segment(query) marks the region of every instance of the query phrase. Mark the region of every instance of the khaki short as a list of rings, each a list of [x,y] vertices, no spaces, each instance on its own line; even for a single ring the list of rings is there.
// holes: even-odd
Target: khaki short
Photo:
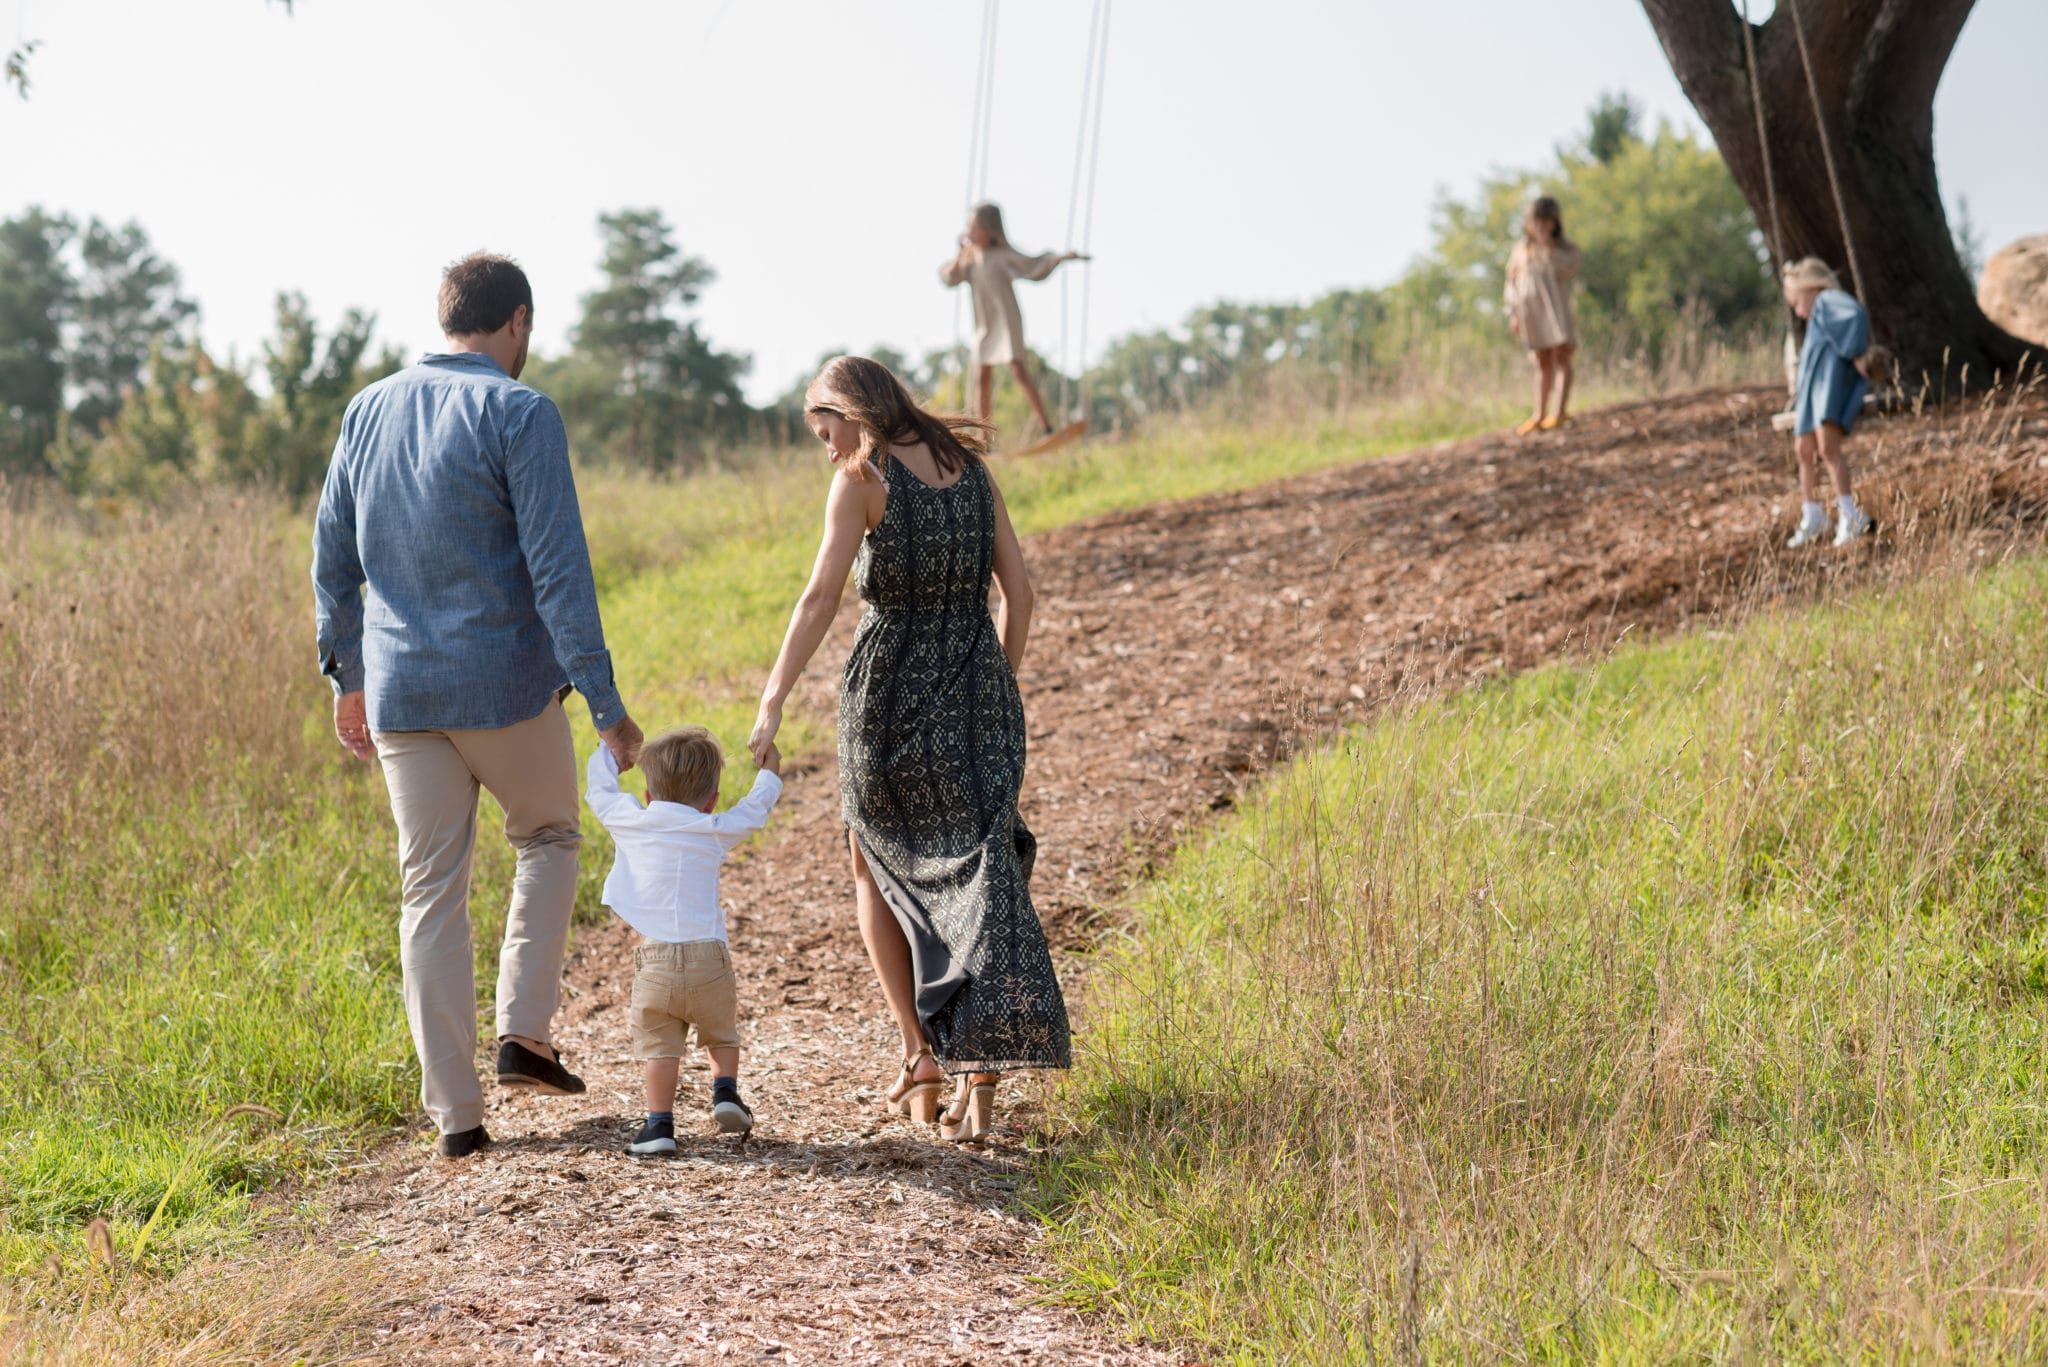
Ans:
[[[636,1059],[682,1058],[687,1052],[690,1029],[694,1027],[700,1048],[738,1048],[736,983],[728,948],[722,941],[708,940],[682,943],[643,942],[636,951],[636,971],[631,994],[633,1050]]]

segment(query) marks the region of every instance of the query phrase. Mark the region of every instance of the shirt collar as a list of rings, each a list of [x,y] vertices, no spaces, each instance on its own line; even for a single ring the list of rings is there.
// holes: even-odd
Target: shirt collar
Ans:
[[[481,352],[426,352],[420,356],[418,364],[475,368],[487,368],[502,375],[508,374],[491,356]]]

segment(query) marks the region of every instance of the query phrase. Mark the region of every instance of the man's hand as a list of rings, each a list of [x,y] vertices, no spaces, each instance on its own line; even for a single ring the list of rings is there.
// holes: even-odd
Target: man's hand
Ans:
[[[620,771],[625,772],[635,766],[644,738],[641,729],[628,714],[611,727],[600,732],[600,739],[610,751]]]
[[[765,752],[758,764],[758,768],[781,777],[782,757],[778,747],[771,740],[765,744]]]
[[[362,689],[337,695],[334,704],[334,724],[337,740],[345,750],[359,760],[367,762],[375,756],[375,748],[370,736],[366,714],[366,695]]]

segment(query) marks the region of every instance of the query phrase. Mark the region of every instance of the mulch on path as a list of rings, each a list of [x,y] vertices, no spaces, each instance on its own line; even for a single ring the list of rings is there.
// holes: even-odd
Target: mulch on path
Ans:
[[[1557,434],[1469,439],[1254,489],[1098,519],[1033,539],[1026,549],[1041,596],[1024,682],[1032,752],[1022,810],[1042,842],[1035,894],[1056,944],[1068,951],[1183,830],[1234,804],[1252,779],[1304,739],[1405,697],[1560,658],[1597,655],[1624,635],[1671,631],[1736,608],[1808,596],[2008,545],[2035,526],[2048,493],[2048,402],[2033,396],[1994,418],[1958,413],[1872,422],[1851,445],[1865,503],[1886,527],[1877,539],[1842,551],[1781,549],[1797,506],[1787,440],[1768,430],[1776,392],[1722,390],[1595,411]],[[742,1145],[698,1127],[708,1074],[686,1070],[676,1161],[634,1161],[620,1150],[639,1119],[638,1069],[628,1054],[624,1001],[632,970],[629,941],[616,924],[580,934],[558,1043],[592,1087],[584,1099],[496,1098],[487,1122],[501,1144],[480,1162],[433,1164],[413,1142],[387,1147],[364,1175],[332,1190],[337,1242],[385,1249],[436,1289],[389,1328],[406,1359],[661,1363],[728,1359],[835,1363],[1174,1362],[1043,1300],[1034,1226],[1014,1204],[1037,1119],[1024,1086],[1006,1088],[1003,1138],[979,1154],[943,1145],[875,1109],[896,1058],[855,927],[831,757],[793,773],[775,826],[729,866],[726,884],[749,1043],[743,1073],[759,1136]],[[802,701],[825,714],[855,612],[850,603]]]

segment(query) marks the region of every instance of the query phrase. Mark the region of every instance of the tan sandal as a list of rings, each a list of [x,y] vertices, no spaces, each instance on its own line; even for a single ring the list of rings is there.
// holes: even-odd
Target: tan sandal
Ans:
[[[936,1064],[937,1060],[928,1048],[904,1059],[901,1075],[906,1084],[902,1092],[894,1096],[885,1095],[882,1107],[885,1114],[908,1117],[918,1124],[931,1124],[937,1119],[940,1097],[944,1084],[940,1078],[920,1082],[915,1080],[916,1068],[920,1061],[929,1058]]]
[[[956,1101],[939,1120],[939,1137],[948,1142],[967,1144],[982,1141],[993,1130],[993,1109],[996,1086],[995,1082],[977,1082],[971,1084],[963,1101]]]

